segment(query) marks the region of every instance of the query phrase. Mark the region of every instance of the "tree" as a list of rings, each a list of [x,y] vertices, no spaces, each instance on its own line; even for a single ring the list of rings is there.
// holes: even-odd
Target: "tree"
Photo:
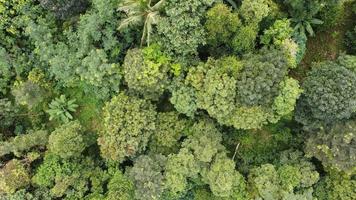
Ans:
[[[109,200],[117,199],[120,200],[129,200],[134,199],[134,192],[135,188],[133,182],[128,178],[124,175],[122,173],[120,170],[116,170],[109,182],[108,185],[108,190],[106,199]]]
[[[286,150],[293,147],[297,147],[302,144],[302,138],[296,137],[290,129],[286,127],[286,124],[282,121],[275,124],[268,125],[259,130],[246,130],[231,131],[231,133],[226,133],[224,136],[224,143],[232,154],[238,144],[238,150],[235,159],[238,164],[238,170],[246,174],[252,168],[264,164],[271,163],[275,160],[277,155]]]
[[[80,157],[82,153],[88,145],[88,140],[87,142],[83,132],[83,128],[82,127],[78,121],[73,121],[62,125],[58,127],[50,134],[48,144],[48,150],[52,153],[59,156],[64,159],[67,159],[73,157]]]
[[[22,189],[26,187],[30,184],[30,176],[26,166],[19,160],[13,159],[6,163],[4,167],[0,169],[0,194],[5,194],[9,193],[10,194],[15,193],[18,189]]]
[[[55,154],[48,153],[44,158],[43,162],[36,170],[36,172],[32,179],[33,184],[36,186],[44,187],[49,189],[52,199],[55,198],[82,199],[90,193],[97,193],[99,194],[103,192],[103,184],[108,178],[103,170],[99,168],[95,161],[90,158],[86,157],[81,157],[77,159],[63,159]]]
[[[48,141],[48,132],[44,130],[39,130],[37,131],[29,131],[29,133],[17,136],[13,138],[8,139],[7,141],[1,142],[0,143],[0,157],[1,157],[10,153],[13,153],[18,157],[22,156],[24,153],[34,148],[35,147],[44,147],[47,145]]]
[[[145,150],[150,137],[154,132],[156,128],[155,124],[156,116],[156,112],[153,105],[148,101],[132,96],[128,96],[121,92],[120,94],[112,98],[110,102],[107,103],[103,109],[103,124],[102,129],[99,134],[98,143],[100,145],[101,155],[106,159],[121,162],[125,160],[125,158],[131,158]]]
[[[314,157],[321,161],[326,170],[340,171],[347,174],[353,174],[356,172],[356,168],[354,165],[356,159],[353,155],[353,149],[355,145],[356,140],[355,136],[356,126],[356,121],[349,121],[344,123],[339,123],[335,125],[329,130],[323,129],[317,133],[312,135],[308,138],[306,142],[305,149],[306,154],[310,157]]]
[[[356,194],[355,190],[354,189],[356,186],[356,180],[342,173],[338,173],[334,171],[332,171],[324,177],[321,180],[316,186],[314,196],[321,200],[337,199],[344,200],[352,200]]]
[[[191,183],[189,180],[195,181],[195,184],[200,185],[207,184],[215,196],[221,197],[241,199],[245,198],[245,183],[242,175],[235,171],[235,166],[233,161],[226,156],[226,151],[223,145],[221,144],[222,138],[221,134],[212,121],[206,119],[202,119],[191,127],[191,134],[183,143],[181,148],[178,154],[170,154],[167,160],[167,164],[165,168],[166,190],[175,197],[184,196],[187,192]]]
[[[40,0],[40,3],[44,8],[54,12],[55,16],[58,18],[63,20],[68,18],[74,15],[84,12],[88,5],[89,4],[87,0]]]
[[[245,194],[246,196],[246,186],[244,177],[237,171],[235,169],[235,165],[234,161],[230,159],[223,155],[218,155],[208,169],[202,172],[202,179],[209,185],[210,189],[215,196],[224,198],[239,199],[246,199]]]
[[[166,2],[164,12],[165,15],[161,18],[159,23],[157,25],[157,36],[156,40],[159,45],[173,57],[181,59],[183,61],[188,62],[189,58],[192,57],[197,56],[197,48],[201,45],[205,45],[206,36],[203,25],[201,23],[205,12],[208,7],[211,6],[214,0],[170,0]]]
[[[69,121],[73,119],[73,117],[71,113],[76,111],[76,109],[78,106],[79,105],[75,104],[76,99],[67,100],[65,96],[66,95],[62,95],[58,98],[56,98],[49,104],[49,108],[46,112],[50,115],[50,118],[48,119],[52,120],[54,119],[64,123],[68,123]]]
[[[312,200],[313,198],[312,194],[313,190],[312,186],[317,182],[319,178],[319,174],[315,170],[313,166],[310,162],[303,160],[303,158],[296,156],[292,154],[286,154],[293,157],[285,157],[288,159],[281,158],[280,164],[276,166],[271,164],[266,164],[251,169],[248,178],[249,187],[251,198],[255,199],[262,198],[267,200],[280,199],[305,199]]]
[[[324,22],[316,18],[314,18],[325,4],[323,2],[324,0],[309,1],[299,0],[284,0],[284,4],[288,7],[288,11],[291,17],[291,20],[294,26],[294,30],[296,34],[304,36],[306,36],[306,33],[309,33],[310,36],[314,36],[314,32],[312,26],[313,25],[319,25],[323,23]]]
[[[7,93],[8,85],[9,80],[10,82],[11,74],[12,74],[10,68],[11,70],[11,66],[9,62],[7,53],[5,49],[4,48],[0,48],[0,96],[1,94],[5,94]]]
[[[134,162],[134,166],[127,171],[128,176],[134,182],[135,186],[135,199],[144,199],[151,200],[160,199],[162,193],[164,188],[164,177],[162,172],[166,163],[166,157],[158,154],[150,156],[142,155],[137,158]]]
[[[145,41],[149,47],[150,43],[150,38],[153,30],[152,25],[159,23],[160,12],[163,8],[166,0],[161,0],[156,3],[151,7],[152,0],[125,0],[120,6],[118,10],[126,13],[128,17],[120,22],[119,31],[131,25],[138,25],[144,23],[143,28],[141,40],[141,47]]]
[[[0,110],[2,111],[0,114],[0,119],[2,123],[0,125],[0,130],[3,131],[7,130],[11,125],[13,125],[17,118],[17,114],[19,113],[19,110],[9,99],[5,98],[4,99],[0,98]]]
[[[304,92],[298,102],[296,115],[295,117],[297,121],[301,123],[307,128],[318,128],[323,125],[326,125],[350,118],[356,110],[356,105],[354,101],[356,97],[356,73],[350,70],[336,62],[327,62],[329,61],[320,63],[313,67],[313,68],[306,78],[302,87]]]
[[[224,57],[216,60],[210,59],[205,63],[200,63],[198,66],[190,68],[185,80],[177,79],[172,88],[172,96],[171,101],[175,106],[178,111],[192,117],[198,108],[206,110],[210,116],[216,118],[220,124],[232,126],[243,129],[252,129],[259,128],[263,125],[269,122],[276,123],[280,118],[290,114],[294,109],[295,103],[301,92],[297,81],[287,77],[289,67],[293,67],[290,61],[291,55],[286,51],[279,49],[263,49],[257,54],[248,54],[241,61],[234,57]]]
[[[270,10],[266,0],[243,0],[238,12],[244,21],[244,24],[253,24],[257,26],[260,21],[269,14]]]
[[[129,88],[141,94],[148,99],[158,100],[168,86],[169,82],[169,75],[171,62],[171,58],[161,51],[159,46],[155,45],[151,45],[150,47],[147,47],[142,50],[140,49],[132,49],[127,52],[124,63],[123,67],[124,77],[127,83]]]
[[[15,96],[16,102],[20,105],[26,105],[31,109],[35,107],[40,104],[43,100],[45,95],[45,90],[38,85],[39,84],[34,83],[31,81],[27,81],[25,82],[21,82],[17,84],[16,84],[12,90],[12,95]]]
[[[291,38],[293,31],[293,30],[290,25],[290,20],[286,19],[281,19],[283,20],[276,20],[273,25],[266,30],[264,30],[264,34],[261,37],[261,43],[265,45],[273,44],[279,46],[277,45],[282,45],[285,40]]]
[[[155,133],[152,136],[151,141],[149,145],[150,152],[157,154],[162,153],[160,154],[168,155],[172,153],[178,153],[180,146],[179,140],[186,136],[187,134],[190,123],[189,121],[179,116],[179,113],[173,111],[170,112],[158,113],[157,116],[156,126],[157,126]]]
[[[242,24],[237,13],[233,13],[231,9],[226,4],[218,3],[211,8],[207,11],[206,18],[205,27],[207,31],[207,44],[211,46],[211,51],[215,55],[220,53],[218,52],[226,49],[229,53],[231,46],[231,42],[233,38]],[[225,52],[220,52],[221,54]]]

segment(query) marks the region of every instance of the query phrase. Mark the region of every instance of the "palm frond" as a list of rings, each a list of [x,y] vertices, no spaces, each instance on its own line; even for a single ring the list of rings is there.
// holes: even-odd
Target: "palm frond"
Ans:
[[[167,0],[160,0],[160,1],[155,4],[155,5],[151,7],[151,10],[156,11],[157,11],[163,8],[166,1]]]
[[[144,20],[143,15],[138,15],[136,16],[132,16],[123,20],[120,24],[118,28],[118,30],[121,30],[128,27],[128,26],[132,26],[137,25],[143,22],[143,18]]]

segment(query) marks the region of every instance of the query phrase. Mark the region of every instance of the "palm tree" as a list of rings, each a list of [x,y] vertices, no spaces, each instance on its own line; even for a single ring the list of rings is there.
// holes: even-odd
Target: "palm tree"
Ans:
[[[152,0],[125,0],[120,6],[118,10],[127,13],[127,18],[121,21],[120,26],[119,24],[118,30],[121,30],[129,26],[138,25],[143,24],[143,31],[141,39],[141,47],[146,40],[148,47],[150,43],[150,37],[152,30],[152,25],[157,23],[159,19],[159,11],[164,7],[165,0],[159,0],[155,5],[151,6]]]

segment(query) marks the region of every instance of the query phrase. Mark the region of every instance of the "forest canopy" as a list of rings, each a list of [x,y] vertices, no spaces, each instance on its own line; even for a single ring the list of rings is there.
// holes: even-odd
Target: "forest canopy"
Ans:
[[[356,193],[356,0],[0,0],[0,200],[49,200],[54,199],[77,200],[355,200]]]

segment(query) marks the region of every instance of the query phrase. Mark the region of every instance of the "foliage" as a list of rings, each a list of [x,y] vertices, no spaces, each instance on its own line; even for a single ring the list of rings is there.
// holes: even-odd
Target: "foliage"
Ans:
[[[31,109],[35,107],[40,104],[43,100],[45,96],[45,90],[38,85],[39,84],[34,83],[31,81],[25,81],[27,82],[22,82],[15,85],[12,91],[12,95],[15,97],[16,101],[19,105],[26,105]]]
[[[355,135],[356,125],[355,121],[350,121],[348,122],[334,125],[329,131],[322,130],[315,134],[310,136],[306,142],[305,149],[306,154],[310,157],[315,157],[322,162],[323,166],[329,170],[341,171],[348,174],[353,174],[356,172],[356,168],[354,164],[356,159],[353,154],[353,148],[355,145]]]
[[[134,198],[134,186],[133,182],[129,180],[126,176],[124,176],[120,170],[117,170],[112,176],[108,184],[108,191],[106,199],[109,200],[115,199],[122,200],[130,200]]]
[[[119,31],[131,25],[144,24],[142,33],[141,42],[141,47],[145,41],[149,47],[150,44],[150,39],[152,32],[152,25],[159,23],[159,16],[160,10],[162,10],[166,1],[165,0],[161,0],[154,4],[153,6],[151,5],[152,1],[143,0],[125,0],[120,6],[118,10],[126,13],[128,17],[120,22]]]
[[[236,128],[248,129],[259,128],[269,121],[275,123],[282,117],[291,113],[294,109],[295,103],[301,92],[297,81],[287,77],[288,69],[292,65],[288,60],[289,56],[286,52],[275,49],[263,49],[259,54],[249,55],[245,56],[243,60],[239,60],[234,57],[227,57],[216,60],[210,59],[205,63],[200,64],[196,67],[190,69],[184,81],[179,81],[175,82],[177,89],[173,87],[171,102],[174,103],[177,110],[192,117],[197,108],[205,109],[211,117],[216,118],[220,124],[233,126]],[[184,92],[189,89],[191,92]]]
[[[170,0],[166,2],[164,10],[165,15],[160,18],[160,21],[157,25],[157,31],[158,39],[155,39],[161,47],[166,51],[170,53],[174,58],[185,59],[197,55],[197,49],[200,45],[204,45],[206,41],[206,36],[203,25],[201,23],[203,17],[206,10],[215,0]]]
[[[128,170],[127,174],[133,181],[135,185],[136,190],[135,191],[135,195],[136,199],[160,199],[161,194],[164,188],[164,177],[162,173],[161,173],[165,165],[166,159],[164,156],[157,154],[158,155],[149,156],[143,155],[138,157],[134,162],[134,166]]]
[[[0,169],[0,194],[8,193],[13,194],[16,190],[21,189],[27,187],[30,183],[30,176],[28,171],[25,165],[19,160],[14,159],[8,162],[7,162],[5,166],[4,167]]]
[[[177,153],[179,149],[180,145],[179,144],[179,140],[183,138],[187,133],[186,133],[189,126],[189,121],[179,116],[179,113],[173,111],[171,112],[167,112],[161,113],[161,112],[157,114],[156,126],[157,126],[156,130],[152,136],[149,146],[150,151],[156,153],[160,153],[166,155],[173,153]]]
[[[69,121],[73,119],[73,117],[71,114],[71,112],[75,112],[78,106],[79,105],[75,104],[76,99],[66,100],[68,99],[64,96],[66,95],[62,95],[58,98],[56,98],[49,104],[49,108],[46,112],[50,115],[50,120],[54,120],[52,119],[58,120],[64,123],[68,123]]]
[[[73,157],[80,157],[82,153],[87,146],[87,142],[83,133],[82,127],[78,121],[73,121],[62,125],[58,127],[50,134],[48,144],[48,150],[55,155],[57,155],[64,159],[67,159]]]
[[[245,196],[244,185],[244,179],[238,172],[234,170],[234,162],[225,156],[225,147],[219,143],[222,141],[221,134],[211,121],[207,120],[201,120],[200,122],[193,125],[191,129],[191,135],[184,141],[178,154],[169,154],[165,171],[166,184],[168,191],[176,196],[180,196],[185,193],[186,193],[189,188],[189,180],[198,180],[201,175],[202,184],[208,184],[214,195],[221,197],[232,197],[241,198]]]
[[[244,21],[245,24],[249,24],[258,25],[258,24],[262,19],[268,15],[270,10],[266,0],[243,0],[238,12],[240,12],[239,13]]]
[[[8,56],[5,49],[4,48],[0,48],[0,95],[2,94],[6,94],[7,92],[8,82],[10,81],[11,75],[11,66],[7,57],[9,57]]]
[[[222,197],[231,197],[234,199],[244,199],[246,194],[246,187],[244,178],[239,172],[235,170],[235,162],[230,159],[223,156],[220,159],[218,156],[210,166],[208,170],[204,172],[202,172],[202,176],[209,185],[212,192],[215,196]]]
[[[288,11],[291,17],[291,21],[293,22],[295,32],[299,35],[306,36],[307,32],[310,36],[314,36],[314,32],[312,26],[313,25],[319,25],[323,23],[324,22],[316,18],[315,17],[325,4],[323,4],[323,0],[308,1],[300,0],[284,0],[284,4],[288,7]]]
[[[347,32],[346,35],[346,39],[345,43],[348,47],[348,50],[350,54],[354,54],[355,56],[356,52],[356,25],[354,29]]]
[[[238,165],[239,170],[246,174],[251,167],[273,162],[276,158],[281,152],[299,144],[298,138],[294,136],[289,128],[284,127],[285,124],[281,123],[269,125],[260,130],[238,131],[240,132],[235,131],[225,136],[224,140],[225,144],[228,144],[231,150],[235,150],[238,144],[238,147],[236,157]]]
[[[344,50],[352,53],[354,0],[111,0],[0,0],[0,200],[48,200],[52,199],[115,200],[151,199],[156,200],[323,200],[354,199],[355,178],[354,137],[356,110],[356,56],[343,54]],[[341,51],[320,52],[321,42]],[[315,39],[308,39],[307,34],[313,34],[317,28]],[[310,66],[311,59],[319,62]]]
[[[22,155],[26,152],[34,148],[35,147],[44,147],[47,145],[48,141],[48,135],[47,131],[43,130],[40,130],[36,131],[30,131],[29,133],[17,136],[7,140],[9,141],[0,142],[0,157],[1,157],[7,154],[12,153],[18,157]]]
[[[324,124],[329,124],[350,118],[356,109],[354,100],[356,96],[356,74],[337,62],[321,62],[316,67],[315,65],[306,78],[303,84],[303,90],[305,91],[301,97],[298,103],[296,115],[296,120],[304,125],[308,128],[309,127],[320,128],[318,127]]]
[[[47,9],[53,12],[57,18],[62,19],[67,19],[67,18],[80,13],[85,10],[88,4],[87,0],[39,0],[41,5],[42,6],[46,9]]]
[[[124,161],[126,157],[131,158],[145,150],[150,137],[154,132],[156,128],[155,124],[156,112],[153,105],[148,101],[124,94],[125,93],[121,93],[113,98],[107,103],[103,109],[103,127],[99,134],[98,144],[100,145],[101,154],[106,159],[120,162]]]
[[[273,44],[279,46],[287,39],[291,38],[293,31],[293,30],[290,26],[290,20],[286,19],[281,19],[283,20],[276,20],[275,22],[269,29],[265,30],[263,35],[261,38],[261,43],[265,45]]]
[[[237,13],[233,13],[229,7],[222,3],[218,3],[211,8],[207,11],[206,18],[205,27],[207,31],[207,44],[212,46],[212,50],[214,53],[218,53],[217,48],[219,48],[219,51],[223,49],[223,44],[227,48],[231,48],[231,42],[235,35],[237,31],[237,27],[241,26],[241,22]]]
[[[4,130],[10,127],[15,122],[17,117],[16,117],[19,111],[17,107],[8,99],[4,98],[5,99],[0,98],[0,111],[1,109],[0,116],[1,123],[0,126],[0,132],[3,128]]]
[[[152,45],[142,50],[140,49],[132,49],[127,52],[124,63],[123,67],[124,77],[127,83],[129,88],[142,94],[149,99],[157,100],[163,93],[167,87],[169,82],[169,78],[168,73],[170,69],[170,57],[166,55],[161,51],[159,46],[155,45]]]
[[[119,67],[113,58],[117,58],[123,46],[115,35],[115,31],[118,20],[114,8],[115,0],[106,1],[106,2],[94,0],[91,11],[81,16],[77,26],[74,30],[71,28],[60,32],[64,33],[58,36],[56,33],[59,29],[49,20],[42,18],[34,22],[29,23],[26,32],[35,46],[35,52],[41,61],[49,66],[49,75],[57,80],[64,86],[74,86],[77,81],[81,80],[96,87],[100,95],[104,99],[112,92],[117,92],[119,88],[121,77]],[[123,42],[127,39],[132,40],[123,35]]]
[[[83,157],[79,159],[75,160],[64,160],[57,156],[53,154],[47,154],[44,159],[43,163],[38,167],[35,174],[32,179],[33,183],[41,187],[45,187],[50,189],[50,193],[53,198],[65,197],[69,199],[72,198],[77,199],[81,199],[89,192],[95,193],[96,192],[103,193],[102,183],[107,179],[103,171],[98,167],[92,159]]]
[[[319,177],[312,164],[300,158],[296,160],[289,160],[296,157],[293,157],[286,160],[281,160],[281,164],[277,166],[270,164],[264,164],[259,167],[253,168],[248,176],[248,180],[251,193],[251,198],[262,198],[267,200],[270,199],[313,199],[312,194],[313,191],[312,186],[318,181]]]
[[[170,99],[170,101],[178,112],[184,114],[189,117],[194,117],[195,113],[196,112],[198,108],[196,102],[195,92],[194,88],[193,88],[183,82],[185,81],[180,79],[182,78],[175,78],[170,88],[172,95]]]
[[[346,200],[352,200],[356,194],[354,189],[356,185],[356,181],[352,178],[341,173],[331,172],[330,174],[325,177],[317,184],[315,192],[315,197],[316,197],[321,200],[335,199]]]

